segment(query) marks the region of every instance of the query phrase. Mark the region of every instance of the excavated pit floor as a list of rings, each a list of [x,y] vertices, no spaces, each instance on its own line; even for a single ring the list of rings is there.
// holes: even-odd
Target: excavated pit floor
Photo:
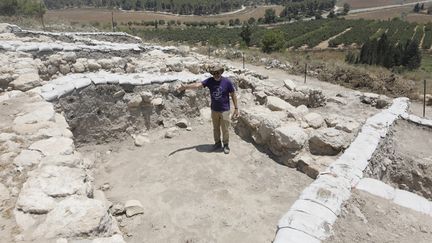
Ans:
[[[410,191],[418,194],[432,201],[432,129],[427,127],[417,125],[411,122],[403,120],[398,120],[395,125],[388,134],[387,138],[383,140],[374,155],[366,171],[369,177],[373,177],[393,186],[400,189]]]
[[[397,205],[392,202],[359,190],[354,190],[350,199],[345,204],[339,217],[333,227],[334,234],[324,242],[333,243],[358,242],[387,242],[410,243],[414,242],[423,243],[431,242],[432,236],[432,217]]]
[[[164,130],[155,130],[149,133],[150,142],[142,147],[135,147],[132,139],[101,145],[81,146],[80,152],[97,158],[95,179],[97,188],[109,182],[111,188],[105,192],[108,199],[114,203],[124,204],[127,200],[136,199],[143,203],[144,214],[128,218],[122,215],[120,225],[128,242],[155,242],[272,242],[277,222],[297,198],[302,190],[313,181],[308,176],[288,167],[277,164],[265,154],[258,151],[255,146],[242,140],[232,130],[230,144],[231,152],[228,156],[222,152],[210,152],[213,141],[210,121],[192,127],[192,131],[181,130],[179,135],[171,139],[164,138]]]

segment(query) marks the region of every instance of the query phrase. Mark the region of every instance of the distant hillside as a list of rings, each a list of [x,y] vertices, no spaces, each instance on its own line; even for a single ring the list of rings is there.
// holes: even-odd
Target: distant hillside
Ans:
[[[235,10],[240,9],[242,5],[246,5],[250,6],[267,4],[276,5],[282,5],[287,7],[286,14],[308,12],[313,14],[317,11],[328,10],[332,8],[335,4],[336,0],[204,0],[122,0],[44,0],[45,4],[48,9],[57,9],[83,7],[112,8],[119,8],[125,10],[144,10],[168,12],[176,14],[187,15],[202,15],[217,14],[225,12],[229,12]]]

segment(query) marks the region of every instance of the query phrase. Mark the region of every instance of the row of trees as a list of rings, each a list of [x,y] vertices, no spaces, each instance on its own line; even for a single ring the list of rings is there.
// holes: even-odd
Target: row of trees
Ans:
[[[346,61],[350,63],[356,63],[372,65],[378,65],[383,66],[387,68],[391,68],[395,67],[402,66],[410,70],[420,68],[421,60],[421,53],[419,49],[419,44],[417,39],[407,41],[405,44],[401,43],[392,43],[388,38],[386,33],[383,33],[379,39],[372,39],[366,42],[362,47],[358,56],[350,52],[346,57]]]
[[[336,1],[337,0],[306,0],[304,1],[291,1],[285,4],[285,7],[280,14],[280,17],[291,19],[291,18],[295,18],[300,15],[306,16],[309,17],[320,15],[324,11],[328,11],[333,9],[335,5]]]
[[[42,17],[46,11],[45,5],[44,4],[42,0],[0,0],[0,15],[11,16],[33,16]]]
[[[162,11],[185,15],[196,14],[194,15],[216,14],[222,12],[226,12],[238,9],[246,2],[243,0],[207,0],[205,1],[193,0],[119,0],[45,0],[46,6],[50,9],[56,9],[72,7],[77,7],[90,6],[97,7],[120,8],[124,10],[141,10]]]

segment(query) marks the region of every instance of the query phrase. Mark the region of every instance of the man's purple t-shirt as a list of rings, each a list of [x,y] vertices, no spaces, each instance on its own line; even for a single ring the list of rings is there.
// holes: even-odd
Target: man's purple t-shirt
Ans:
[[[211,110],[219,112],[229,111],[230,109],[229,94],[235,91],[232,81],[227,78],[223,77],[222,76],[220,81],[216,81],[213,77],[211,77],[201,82],[203,86],[209,88],[211,96]]]

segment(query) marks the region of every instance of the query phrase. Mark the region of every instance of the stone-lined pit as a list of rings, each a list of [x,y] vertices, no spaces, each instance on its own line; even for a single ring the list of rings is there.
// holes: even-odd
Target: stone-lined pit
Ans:
[[[78,144],[89,143],[104,143],[113,141],[124,137],[128,134],[136,134],[141,132],[159,127],[170,127],[175,125],[180,118],[192,118],[200,116],[200,110],[204,107],[208,107],[209,102],[206,90],[194,91],[189,91],[185,93],[177,93],[175,89],[178,87],[178,83],[166,84],[160,85],[136,86],[124,85],[91,85],[79,91],[75,90],[70,95],[60,98],[56,106],[59,111],[64,111],[67,120],[75,139]]]
[[[370,162],[369,166],[366,170],[366,175],[383,181],[392,185],[397,188],[413,192],[431,200],[432,198],[432,129],[424,126],[420,126],[405,120],[399,120],[391,130],[388,135],[381,143]]]

